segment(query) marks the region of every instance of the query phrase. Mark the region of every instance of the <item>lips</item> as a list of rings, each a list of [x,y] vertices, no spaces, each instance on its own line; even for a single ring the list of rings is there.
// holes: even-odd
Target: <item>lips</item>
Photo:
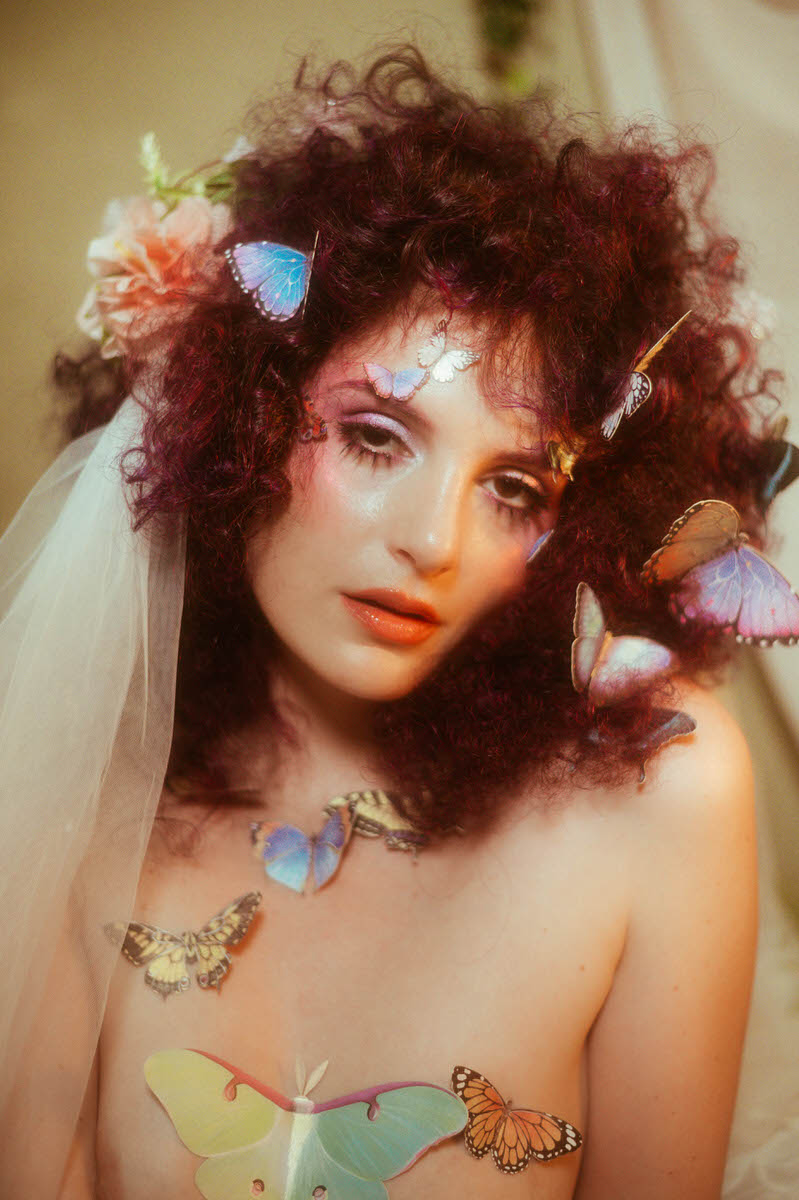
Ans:
[[[392,589],[374,589],[363,593],[343,595],[343,600],[351,615],[379,639],[397,644],[411,645],[420,643],[432,635],[442,622],[432,607],[399,591]]]

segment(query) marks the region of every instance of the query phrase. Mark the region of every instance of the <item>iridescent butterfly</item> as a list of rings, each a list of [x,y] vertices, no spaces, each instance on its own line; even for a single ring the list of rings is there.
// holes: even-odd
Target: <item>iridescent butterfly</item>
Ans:
[[[666,647],[646,637],[625,635],[615,637],[610,633],[597,596],[586,583],[582,582],[577,587],[571,658],[572,681],[577,692],[587,691],[589,701],[596,706],[606,706],[623,702],[672,672],[679,665],[676,655]]]
[[[387,368],[375,363],[363,363],[364,371],[377,395],[385,399],[391,398],[401,401],[409,399],[421,386],[427,378],[427,371],[421,368],[412,367],[399,370],[393,373]]]
[[[455,377],[456,371],[461,371],[479,361],[481,353],[466,349],[446,349],[448,320],[444,319],[438,323],[432,335],[418,353],[419,364],[428,371],[431,378],[440,383],[451,382]]]
[[[281,321],[289,319],[304,305],[316,248],[316,241],[311,255],[278,243],[260,241],[249,243],[240,243],[224,252],[240,288],[250,296],[261,314]]]
[[[738,641],[770,645],[777,641],[793,644],[799,637],[799,600],[784,577],[760,554],[748,545],[737,511],[727,503],[715,499],[701,501],[691,506],[671,527],[661,545],[644,565],[642,575],[647,584],[678,584],[670,599],[670,606],[681,621],[699,621],[735,633]]]
[[[676,739],[688,736],[696,730],[696,722],[690,715],[677,710],[657,708],[652,710],[650,726],[638,739],[634,741],[631,748],[640,755],[640,773],[639,782],[644,783],[646,779],[646,763],[652,755]],[[609,744],[614,740],[612,735],[593,728],[587,734],[587,740],[601,746]]]
[[[190,985],[187,964],[194,964],[196,982],[201,988],[218,987],[232,964],[226,948],[238,944],[246,934],[261,899],[261,892],[250,892],[233,901],[211,919],[197,932],[172,933],[147,923],[133,921],[128,924],[113,922],[105,926],[105,931],[115,942],[120,943],[123,955],[135,966],[147,965],[144,982],[165,998],[172,993],[184,992]]]
[[[466,1148],[477,1158],[482,1158],[490,1151],[496,1166],[505,1173],[517,1173],[526,1169],[532,1159],[547,1161],[578,1149],[582,1141],[579,1131],[567,1121],[548,1113],[530,1109],[512,1107],[512,1101],[506,1101],[491,1082],[468,1067],[456,1066],[452,1074],[452,1090],[464,1100],[468,1113],[468,1123],[465,1133]]]
[[[348,843],[352,832],[352,818],[348,808],[339,808],[331,814],[318,834],[308,835],[294,826],[265,822],[255,822],[250,824],[251,836],[257,857],[262,859],[266,873],[269,877],[299,893],[317,890],[329,882],[338,869],[342,854]]]
[[[352,820],[353,833],[368,837],[383,837],[387,848],[417,852],[429,843],[428,835],[415,829],[410,821],[401,815],[388,794],[379,789],[355,792],[334,797],[325,808],[325,813],[330,815],[344,807],[349,810]]]
[[[194,1154],[205,1158],[195,1173],[195,1184],[205,1200],[230,1200],[234,1197],[264,1196],[265,1200],[388,1200],[384,1182],[406,1171],[432,1146],[462,1131],[468,1117],[463,1101],[444,1088],[424,1083],[386,1083],[318,1104],[308,1099],[311,1083],[293,1101],[215,1056],[189,1049],[160,1051],[148,1057],[144,1067],[146,1081],[168,1114],[182,1143]],[[312,1082],[317,1083],[322,1070],[318,1068]]]
[[[614,436],[623,417],[629,417],[641,407],[652,393],[652,383],[645,371],[650,362],[663,347],[693,310],[689,310],[656,342],[636,364],[628,380],[624,394],[619,404],[604,417],[601,424],[601,430],[604,437],[609,440]]]

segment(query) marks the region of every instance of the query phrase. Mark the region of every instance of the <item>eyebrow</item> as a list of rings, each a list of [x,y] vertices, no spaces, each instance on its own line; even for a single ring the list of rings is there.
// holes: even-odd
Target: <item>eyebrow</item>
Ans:
[[[423,429],[430,432],[434,429],[428,417],[415,406],[411,396],[406,400],[398,400],[392,397],[385,398],[378,395],[368,380],[357,377],[343,380],[330,386],[329,390],[332,395],[340,392],[356,390],[390,415],[395,413],[400,416],[410,412],[415,422]],[[537,446],[527,449],[520,447],[499,450],[494,453],[509,465],[536,470],[547,469],[550,465],[544,441]]]

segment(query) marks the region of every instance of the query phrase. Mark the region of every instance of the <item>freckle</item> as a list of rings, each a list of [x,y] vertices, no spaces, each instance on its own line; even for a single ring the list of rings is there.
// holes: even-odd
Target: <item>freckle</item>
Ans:
[[[673,989],[671,989],[675,992],[679,991],[679,985],[673,985]]]
[[[579,969],[581,972],[585,972],[585,964],[580,964],[579,967]]]

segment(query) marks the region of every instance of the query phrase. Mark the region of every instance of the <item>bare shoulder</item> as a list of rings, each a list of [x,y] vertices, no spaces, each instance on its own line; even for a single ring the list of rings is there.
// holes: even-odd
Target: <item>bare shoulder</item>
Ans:
[[[749,749],[739,726],[715,696],[707,690],[685,681],[679,681],[677,704],[696,720],[696,729],[692,736],[670,744],[647,765],[647,783],[638,789],[634,809],[638,817],[664,837],[696,836],[704,831],[719,830],[720,823],[731,833],[739,834],[753,825],[753,781]]]

